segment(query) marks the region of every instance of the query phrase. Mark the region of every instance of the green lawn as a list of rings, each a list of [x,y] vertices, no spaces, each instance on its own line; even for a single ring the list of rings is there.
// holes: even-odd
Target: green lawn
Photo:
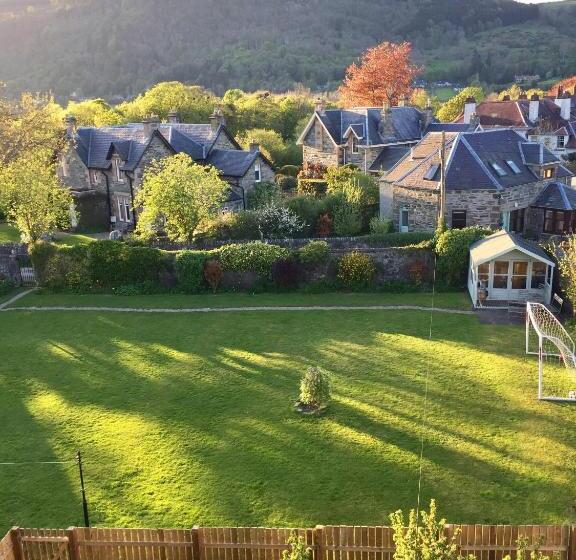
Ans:
[[[181,315],[67,311],[41,312],[21,310],[1,314],[0,361],[0,424],[2,431],[1,461],[67,460],[80,448],[85,459],[87,493],[94,526],[190,526],[198,524],[305,526],[319,524],[382,524],[393,509],[414,507],[418,482],[418,463],[425,374],[430,375],[422,499],[438,498],[441,512],[454,522],[572,522],[576,500],[576,408],[536,402],[536,361],[523,355],[523,327],[482,325],[472,316],[437,314],[433,317],[434,342],[428,342],[429,313],[414,311],[255,312]],[[11,525],[64,527],[82,522],[75,464],[0,467],[0,529]],[[300,418],[291,409],[302,371],[310,364],[317,364],[332,372],[335,391],[334,403],[325,418]],[[64,296],[33,296],[48,303]]]
[[[342,293],[312,294],[293,293],[277,294],[247,294],[227,293],[214,295],[208,294],[194,296],[190,295],[127,296],[107,295],[90,295],[56,294],[41,291],[29,295],[14,304],[19,307],[72,306],[124,307],[131,308],[141,307],[146,308],[183,308],[276,306],[349,306],[394,305],[414,305],[427,307],[434,306],[443,308],[470,309],[471,303],[468,294],[463,292],[443,293],[436,294],[433,302],[431,293],[396,294]]]

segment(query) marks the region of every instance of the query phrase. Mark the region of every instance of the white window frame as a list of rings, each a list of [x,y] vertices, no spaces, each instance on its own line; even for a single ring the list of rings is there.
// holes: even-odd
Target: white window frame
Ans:
[[[113,168],[116,182],[122,183],[124,182],[123,173],[120,168],[121,166],[121,161],[119,157],[114,155],[113,160]]]
[[[566,145],[566,140],[565,136],[561,135],[559,135],[557,141],[557,148],[560,149],[564,149]]]
[[[261,166],[259,162],[258,161],[255,165],[254,170],[254,182],[256,183],[260,183],[262,175],[261,174]]]
[[[91,170],[90,171],[90,180],[91,184],[99,184],[100,182],[100,174],[98,170],[93,169]]]
[[[408,232],[409,230],[409,209],[405,207],[400,208],[399,224],[399,228],[400,232]],[[406,218],[406,225],[403,225],[403,218],[405,212]]]
[[[351,153],[354,154],[358,154],[359,152],[358,144],[358,140],[354,134],[352,134],[351,143]]]
[[[132,223],[132,214],[130,197],[126,195],[117,195],[117,205],[118,215],[119,221],[127,223]]]

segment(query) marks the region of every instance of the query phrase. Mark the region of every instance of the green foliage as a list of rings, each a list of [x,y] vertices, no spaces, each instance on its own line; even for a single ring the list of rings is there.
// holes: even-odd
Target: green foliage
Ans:
[[[436,251],[438,258],[437,265],[437,269],[439,277],[448,286],[461,286],[465,280],[466,273],[469,256],[469,249],[470,245],[492,233],[491,230],[477,226],[473,226],[461,229],[449,229],[439,235],[436,244]]]
[[[473,96],[478,104],[485,98],[485,94],[482,88],[473,86],[463,89],[447,102],[445,102],[439,110],[437,114],[438,119],[443,122],[451,122],[458,118],[461,114],[463,112],[466,99]]]
[[[194,294],[203,292],[206,287],[204,276],[204,271],[205,263],[212,257],[213,253],[209,251],[182,251],[177,254],[175,266],[178,285],[179,288],[186,293]]]
[[[302,263],[311,265],[325,262],[329,259],[330,249],[328,243],[325,241],[311,241],[297,251],[299,258]]]
[[[327,405],[331,398],[332,388],[329,376],[320,367],[309,367],[302,379],[300,385],[300,394],[299,399],[301,403],[319,408]]]
[[[254,211],[244,211],[240,212],[220,214],[205,224],[204,235],[211,238],[222,240],[255,240],[260,238],[260,233],[258,227],[258,214]]]
[[[137,233],[145,238],[157,235],[163,230],[172,241],[192,241],[201,222],[214,218],[224,201],[229,187],[227,183],[221,179],[218,170],[213,167],[206,167],[196,164],[187,154],[181,153],[155,162],[146,168],[141,188],[136,195],[136,204],[143,208],[138,220]]]
[[[258,221],[258,228],[262,239],[267,238],[277,238],[292,238],[298,235],[305,229],[306,225],[299,216],[287,207],[271,204],[262,208],[257,211]]]
[[[326,192],[327,185],[325,181],[320,179],[315,179],[299,177],[297,185],[297,191],[299,195],[308,196],[314,196],[318,197],[323,196]]]
[[[458,553],[456,539],[458,534],[457,530],[451,537],[447,537],[444,531],[445,519],[437,519],[436,504],[432,499],[429,512],[421,510],[419,516],[413,508],[409,514],[407,524],[401,509],[390,515],[391,527],[393,531],[393,538],[395,545],[394,560],[413,560],[417,558],[421,560],[463,560]],[[475,556],[470,556],[468,560],[472,560]]]
[[[542,553],[541,548],[545,543],[545,538],[542,534],[535,542],[531,542],[529,538],[525,536],[519,537],[516,543],[517,549],[516,556],[516,560],[560,560],[561,555],[559,551],[555,551],[552,556],[546,555]],[[502,560],[512,560],[512,555],[506,555]]]
[[[282,192],[292,192],[296,190],[298,185],[298,181],[296,178],[289,175],[282,175],[278,174],[275,179],[278,186]]]
[[[34,242],[40,239],[42,235],[68,227],[70,222],[70,210],[73,200],[69,190],[61,188],[51,161],[52,154],[44,149],[39,149],[24,154],[3,167],[0,167],[0,206],[3,210],[9,223],[13,225],[21,232],[23,240],[29,242]]]
[[[282,560],[312,560],[312,551],[310,547],[307,547],[304,538],[300,536],[293,530],[288,540],[289,549],[282,552]]]
[[[58,250],[58,248],[55,244],[42,241],[38,241],[29,245],[28,249],[32,264],[35,270],[36,277],[39,285],[44,285],[46,282],[46,268],[48,263]]]
[[[42,275],[43,281],[43,285],[54,290],[62,290],[66,289],[83,291],[90,287],[90,278],[87,269],[87,247],[78,245],[73,247],[64,246],[60,247],[47,262]]]
[[[334,232],[339,236],[354,236],[360,233],[362,228],[362,219],[361,208],[359,204],[348,200],[345,196],[340,196],[333,214],[333,224]]]
[[[281,167],[280,167],[277,172],[279,175],[283,175],[290,176],[296,178],[301,169],[299,166],[295,165],[285,165]]]
[[[337,276],[338,280],[343,287],[351,289],[357,289],[368,288],[373,284],[376,272],[374,261],[369,255],[355,251],[343,255],[338,264],[338,271]]]
[[[224,246],[220,250],[220,261],[224,271],[235,271],[239,272],[248,271],[253,271],[257,273],[262,277],[269,277],[273,263],[280,259],[288,259],[291,253],[289,250],[276,245],[267,244],[260,242],[255,242],[251,243]]]
[[[255,128],[240,133],[236,138],[237,142],[246,150],[250,149],[250,144],[254,143],[258,144],[262,153],[276,166],[283,164],[286,147],[281,135],[277,131],[259,128]]]
[[[558,264],[561,277],[561,284],[567,296],[575,309],[576,307],[576,236],[571,236],[563,245]]]
[[[249,209],[258,209],[273,204],[278,203],[280,199],[280,188],[277,184],[270,182],[261,182],[255,184],[253,188],[247,193],[247,204]]]
[[[370,220],[369,224],[370,234],[375,235],[382,235],[389,234],[394,232],[394,225],[392,220],[388,219],[383,219],[377,216],[375,216]]]
[[[0,275],[0,296],[4,296],[10,293],[15,287],[15,283],[9,278],[2,275]]]
[[[335,208],[340,200],[338,196],[334,195],[328,195],[321,198],[303,195],[289,198],[285,201],[284,205],[295,213],[307,226],[303,231],[303,235],[312,236],[316,234],[316,228],[319,218],[322,214],[333,214]]]
[[[204,278],[206,282],[210,287],[213,293],[215,294],[220,284],[222,279],[223,273],[222,267],[219,261],[215,259],[212,259],[205,262],[204,269]]]
[[[98,127],[123,124],[125,118],[106,102],[102,99],[91,99],[79,102],[70,101],[66,109],[66,113],[76,117],[78,126],[94,126]]]

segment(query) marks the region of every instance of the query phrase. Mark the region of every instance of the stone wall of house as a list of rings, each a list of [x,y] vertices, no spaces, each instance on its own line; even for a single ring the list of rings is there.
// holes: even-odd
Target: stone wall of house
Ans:
[[[499,227],[501,220],[501,215],[500,204],[498,198],[498,191],[494,190],[449,190],[446,194],[445,220],[448,227],[452,227],[452,212],[455,210],[462,210],[466,211],[467,226],[477,225],[495,228]]]
[[[254,178],[255,166],[258,162],[260,165],[261,182],[274,182],[275,178],[274,170],[271,167],[260,155],[250,167],[244,176],[240,180],[239,184],[243,188],[246,196],[255,186]]]
[[[308,134],[305,136],[303,144],[303,159],[304,163],[321,163],[326,166],[337,166],[341,161],[340,149],[336,146],[322,126],[316,119]]]
[[[222,149],[227,149],[236,150],[237,146],[233,144],[225,130],[221,130],[216,139],[214,145],[215,148]]]
[[[408,209],[409,231],[433,231],[437,228],[439,205],[439,192],[434,190],[429,190],[401,187],[393,185],[392,213],[391,217],[394,223],[395,229],[398,231],[400,227],[400,213],[401,209]]]
[[[365,148],[358,148],[358,153],[352,153],[352,138],[350,137],[345,148],[345,152],[342,163],[351,164],[355,165],[364,172],[367,173],[370,167],[381,152],[382,148],[371,147]]]

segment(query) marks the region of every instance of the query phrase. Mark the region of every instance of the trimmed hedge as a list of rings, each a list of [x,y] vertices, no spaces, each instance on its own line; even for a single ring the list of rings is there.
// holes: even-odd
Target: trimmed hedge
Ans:
[[[254,271],[264,278],[270,277],[272,267],[275,262],[281,259],[288,259],[291,254],[291,250],[275,245],[267,244],[260,242],[225,246],[221,248],[219,254],[221,263],[224,271],[232,271],[239,272]]]
[[[204,276],[204,271],[205,263],[214,256],[215,252],[211,251],[181,251],[176,256],[176,261],[175,265],[177,281],[179,288],[186,293],[195,294],[206,291],[207,285]]]

